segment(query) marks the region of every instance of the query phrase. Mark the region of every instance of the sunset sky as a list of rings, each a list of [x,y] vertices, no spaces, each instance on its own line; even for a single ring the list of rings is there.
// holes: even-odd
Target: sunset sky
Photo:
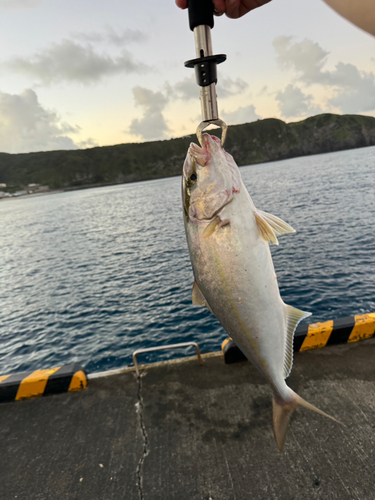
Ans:
[[[195,82],[194,71],[184,68],[183,62],[195,57],[194,37],[188,26],[187,12],[177,8],[172,0],[154,1],[102,0],[0,0],[0,151],[14,153],[46,150],[82,148],[177,137],[194,132],[201,119],[198,87]],[[375,116],[375,38],[346,21],[320,0],[275,0],[236,21],[223,17],[215,18],[215,27],[212,32],[213,52],[227,54],[227,61],[218,67],[219,79],[217,89],[220,117],[230,124],[249,122],[261,118],[276,117],[288,122],[297,121],[321,112],[354,113]]]

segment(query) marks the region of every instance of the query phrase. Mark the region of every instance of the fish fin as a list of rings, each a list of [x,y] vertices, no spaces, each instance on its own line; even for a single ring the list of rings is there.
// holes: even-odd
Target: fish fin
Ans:
[[[258,214],[260,214],[265,221],[270,225],[277,237],[278,236],[284,234],[292,233],[296,233],[296,231],[288,224],[284,221],[278,217],[276,216],[260,210],[257,210]]]
[[[200,290],[196,280],[195,279],[194,284],[192,290],[192,301],[193,305],[205,306],[206,305],[206,301],[201,291]]]
[[[282,452],[285,444],[287,429],[289,421],[293,413],[298,406],[298,404],[295,400],[291,403],[280,403],[277,398],[273,396],[272,404],[273,410],[273,426],[274,436],[279,450]]]
[[[219,219],[221,218],[217,216],[207,225],[203,233],[203,238],[205,239],[209,238],[215,231],[217,227],[221,228],[230,225],[230,220],[228,219],[223,219],[225,220]]]
[[[333,417],[320,410],[307,402],[291,390],[292,400],[291,402],[284,402],[274,395],[273,400],[273,426],[274,434],[278,448],[282,452],[285,442],[288,423],[293,413],[299,405],[318,413],[345,427],[345,425]]]
[[[285,305],[286,328],[285,337],[284,360],[284,370],[283,375],[285,380],[288,377],[291,371],[293,363],[293,343],[294,335],[296,328],[301,320],[310,316],[312,314],[309,312],[302,311],[289,305]]]
[[[203,238],[206,239],[210,237],[215,231],[220,221],[220,218],[216,217],[208,224],[203,233]]]
[[[193,305],[200,306],[204,306],[208,308],[211,313],[212,313],[212,311],[208,304],[199,287],[196,280],[195,279],[192,291],[192,301]]]
[[[275,233],[272,227],[271,226],[258,210],[254,210],[254,214],[260,234],[261,238],[263,238],[267,243],[271,242],[275,244],[276,245],[278,245],[278,241]]]

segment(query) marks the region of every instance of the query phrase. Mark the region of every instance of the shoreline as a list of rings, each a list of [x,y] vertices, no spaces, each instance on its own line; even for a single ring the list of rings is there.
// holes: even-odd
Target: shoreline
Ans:
[[[174,177],[177,177],[181,174],[173,174],[171,175],[167,175],[140,179],[122,182],[109,182],[83,185],[79,186],[72,186],[40,192],[23,195],[6,197],[0,197],[0,202],[4,200],[9,200],[22,199],[53,194],[65,193],[66,192],[90,189],[102,187],[120,186],[126,184],[132,184],[141,182],[152,181]],[[358,147],[326,152],[322,152],[314,154],[309,154],[276,159],[277,160],[261,161],[258,163],[250,163],[247,165],[238,165],[239,168],[260,165],[270,163],[274,163],[280,161],[284,161],[301,158],[304,158],[308,156],[317,156],[325,154],[330,154],[349,151],[358,150],[374,147],[375,149],[375,145],[367,145]]]
[[[5,201],[13,201],[18,199],[22,199],[34,197],[43,196],[52,194],[56,194],[61,193],[66,191],[63,189],[57,189],[55,190],[51,190],[43,192],[37,193],[32,193],[25,195],[14,196],[6,197],[2,197],[0,198],[0,202]]]
[[[51,190],[62,189],[63,191],[136,182],[179,175],[190,143],[194,137],[184,137],[167,140],[93,147],[88,149],[47,151],[17,154],[0,153],[0,183],[16,186],[26,186],[31,182],[44,186],[53,186]],[[302,157],[375,146],[375,118],[362,115],[339,115],[323,113],[298,122],[286,123],[281,120],[270,118],[254,122],[230,126],[225,148],[234,158],[239,167]],[[217,135],[217,130],[213,130],[209,133]]]

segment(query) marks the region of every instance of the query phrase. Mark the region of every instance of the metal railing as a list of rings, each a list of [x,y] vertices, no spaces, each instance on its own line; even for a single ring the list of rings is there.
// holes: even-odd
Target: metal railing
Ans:
[[[132,356],[135,368],[136,374],[139,379],[140,375],[138,367],[137,355],[143,353],[163,350],[170,349],[186,347],[194,346],[196,348],[196,352],[199,364],[203,366],[203,362],[200,354],[200,350],[198,344],[194,342],[187,342],[185,343],[181,343],[156,347],[141,349],[134,351]]]

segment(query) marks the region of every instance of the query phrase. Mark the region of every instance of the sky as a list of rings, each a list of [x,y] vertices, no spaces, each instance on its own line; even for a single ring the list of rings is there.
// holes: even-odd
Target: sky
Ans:
[[[165,139],[192,134],[201,120],[199,94],[193,70],[184,67],[184,62],[195,57],[194,35],[189,29],[187,12],[177,8],[173,0],[10,0],[0,0],[0,151],[11,153],[81,148]],[[343,19],[321,0],[274,0],[238,20],[216,17],[212,35],[213,53],[227,55],[227,61],[218,66],[217,94],[220,117],[229,124],[237,124],[272,117],[291,123],[319,113],[360,114],[375,116],[375,38]]]

